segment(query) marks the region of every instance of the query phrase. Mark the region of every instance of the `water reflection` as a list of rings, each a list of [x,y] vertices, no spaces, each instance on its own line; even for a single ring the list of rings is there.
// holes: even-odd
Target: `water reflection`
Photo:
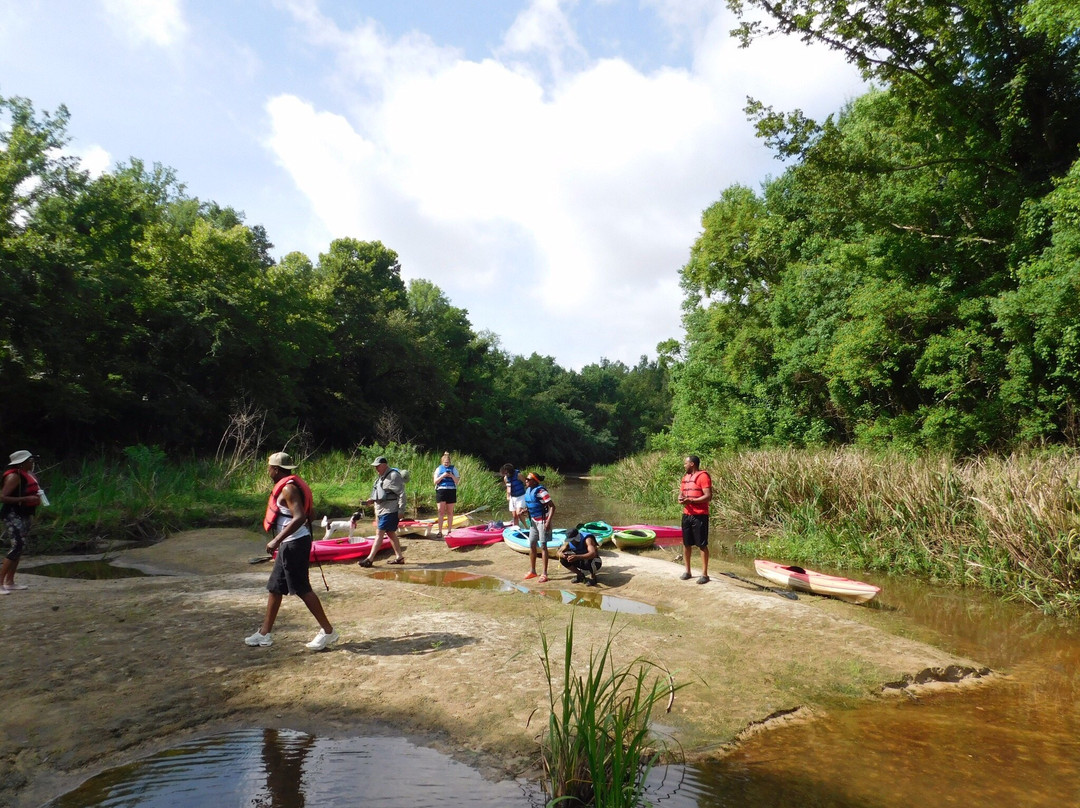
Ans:
[[[262,729],[232,732],[197,741],[103,773],[48,804],[47,808],[203,808],[207,806],[255,806],[262,808],[303,808],[308,805],[324,808],[352,808],[359,805],[425,808],[461,806],[523,807],[538,805],[535,789],[516,782],[493,783],[483,779],[478,772],[442,754],[397,737],[326,739],[290,730]]]
[[[148,574],[135,568],[115,566],[105,560],[84,560],[80,561],[55,562],[26,567],[19,570],[25,574],[40,575],[50,577],[85,580],[105,580],[147,576]]]
[[[503,592],[517,592],[554,599],[569,605],[621,613],[644,614],[658,614],[657,608],[649,604],[590,591],[577,592],[551,589],[534,589],[492,576],[474,574],[457,570],[406,569],[402,570],[382,570],[371,574],[371,578],[418,584]]]

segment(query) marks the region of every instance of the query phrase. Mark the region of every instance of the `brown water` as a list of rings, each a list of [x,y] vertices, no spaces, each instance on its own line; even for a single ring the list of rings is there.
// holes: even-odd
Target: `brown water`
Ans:
[[[525,587],[500,578],[455,570],[407,569],[403,570],[385,570],[373,573],[370,577],[380,580],[387,580],[418,584],[503,592],[517,592],[528,595],[544,597],[560,601],[564,604],[621,613],[646,614],[658,614],[657,608],[649,604],[587,590],[578,592],[558,589],[542,589]]]

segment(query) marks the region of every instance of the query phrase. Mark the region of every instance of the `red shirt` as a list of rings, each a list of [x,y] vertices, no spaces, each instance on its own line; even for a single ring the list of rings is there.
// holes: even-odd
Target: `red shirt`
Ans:
[[[684,498],[691,497],[695,498],[703,496],[705,488],[712,489],[711,479],[707,471],[699,470],[687,474],[682,478],[680,491]],[[689,515],[707,515],[709,511],[709,502],[683,502],[684,506],[683,513]]]

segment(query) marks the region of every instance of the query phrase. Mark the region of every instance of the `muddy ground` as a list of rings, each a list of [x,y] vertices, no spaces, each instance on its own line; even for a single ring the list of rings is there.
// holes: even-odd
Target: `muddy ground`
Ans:
[[[499,778],[528,775],[537,768],[536,737],[546,718],[547,687],[539,660],[541,628],[561,654],[564,629],[574,613],[577,649],[584,655],[612,630],[613,613],[520,593],[429,586],[373,579],[391,556],[383,554],[372,571],[349,564],[324,565],[329,593],[313,567],[311,579],[343,641],[331,650],[314,654],[303,647],[318,628],[299,599],[286,598],[269,648],[249,648],[243,642],[261,623],[269,564],[248,563],[262,553],[263,538],[249,531],[215,529],[180,533],[154,546],[119,552],[114,562],[160,574],[149,577],[88,581],[18,574],[29,589],[0,598],[3,693],[0,744],[0,805],[38,806],[97,772],[198,736],[244,727],[285,727],[328,735],[391,732],[420,740]],[[944,678],[974,682],[979,664],[904,637],[902,619],[888,612],[805,595],[795,602],[717,574],[727,566],[715,563],[711,583],[680,582],[673,549],[637,555],[605,549],[600,593],[655,605],[660,614],[620,614],[614,620],[618,661],[644,656],[663,664],[685,688],[678,692],[670,715],[660,718],[691,755],[719,755],[743,734],[791,716],[808,716],[880,694],[887,683]],[[405,538],[407,567],[466,571],[520,582],[529,561],[503,545],[450,551],[441,540]],[[553,562],[552,581],[531,588],[588,592]],[[53,558],[24,560],[25,571]]]

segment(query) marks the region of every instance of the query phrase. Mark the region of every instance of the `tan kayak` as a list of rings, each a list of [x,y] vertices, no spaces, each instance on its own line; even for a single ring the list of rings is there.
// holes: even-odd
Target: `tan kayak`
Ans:
[[[800,591],[829,596],[854,603],[864,603],[873,599],[881,590],[877,586],[845,578],[824,574],[793,565],[787,566],[766,560],[755,560],[754,565],[758,575],[774,583]]]

